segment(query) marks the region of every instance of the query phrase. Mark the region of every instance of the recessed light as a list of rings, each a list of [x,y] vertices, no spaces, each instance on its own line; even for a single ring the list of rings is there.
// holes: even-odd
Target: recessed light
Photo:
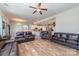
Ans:
[[[16,23],[16,25],[23,25],[20,23]]]
[[[18,18],[13,18],[12,20],[16,22],[26,22],[26,20]]]

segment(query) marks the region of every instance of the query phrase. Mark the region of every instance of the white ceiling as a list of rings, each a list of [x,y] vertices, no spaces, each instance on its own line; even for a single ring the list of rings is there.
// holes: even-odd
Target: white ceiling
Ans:
[[[36,21],[41,20],[43,19],[54,15],[64,11],[67,10],[68,10],[75,7],[79,6],[79,3],[42,3],[43,6],[48,9],[47,11],[43,11],[43,14],[41,15],[38,13],[33,14],[34,9],[28,7],[31,6],[35,6],[38,4],[34,3],[25,3],[27,4],[23,3],[0,3],[0,7],[2,11],[7,17],[11,19],[14,18],[20,18],[26,20],[27,23],[32,23]]]

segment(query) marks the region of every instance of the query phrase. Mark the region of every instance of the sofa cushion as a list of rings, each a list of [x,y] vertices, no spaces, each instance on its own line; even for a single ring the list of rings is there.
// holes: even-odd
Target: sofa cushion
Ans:
[[[77,42],[72,40],[67,40],[68,43],[77,44]]]
[[[32,32],[28,31],[27,30],[27,35],[32,35]]]
[[[65,39],[60,38],[57,40],[64,41],[65,41]]]
[[[24,32],[24,36],[27,35],[27,32]]]
[[[78,36],[75,35],[75,36],[70,35],[69,38],[70,39],[77,40]]]
[[[20,36],[24,35],[24,32],[18,32],[17,31],[16,36]]]
[[[60,34],[57,34],[57,37],[60,37]]]
[[[65,34],[62,35],[63,38],[67,38]]]
[[[19,42],[17,41],[22,41],[26,39],[24,38],[20,38],[15,40],[16,41]]]

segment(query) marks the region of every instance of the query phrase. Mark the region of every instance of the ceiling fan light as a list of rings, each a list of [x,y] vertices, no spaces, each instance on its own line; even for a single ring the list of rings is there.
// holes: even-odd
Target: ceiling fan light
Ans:
[[[42,10],[38,9],[37,8],[37,12],[40,12]]]

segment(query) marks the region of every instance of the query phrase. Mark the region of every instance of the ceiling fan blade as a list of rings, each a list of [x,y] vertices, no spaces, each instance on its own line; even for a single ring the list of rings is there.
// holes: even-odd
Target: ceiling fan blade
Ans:
[[[38,7],[42,6],[41,5],[41,3],[38,3]]]
[[[42,12],[40,11],[39,12],[42,16]]]
[[[47,11],[47,9],[41,8],[41,10],[43,10]]]
[[[32,13],[35,14],[33,13],[38,12],[36,10]]]
[[[28,6],[31,8],[38,9],[36,7]]]

